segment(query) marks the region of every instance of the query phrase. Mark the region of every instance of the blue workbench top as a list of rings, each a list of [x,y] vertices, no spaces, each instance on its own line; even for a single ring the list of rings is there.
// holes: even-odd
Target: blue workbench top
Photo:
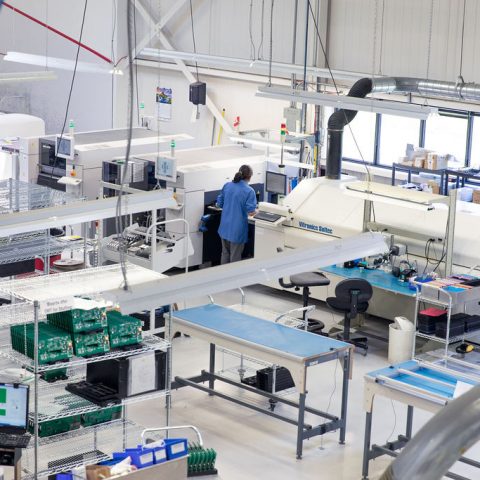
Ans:
[[[305,359],[323,355],[332,351],[351,347],[350,344],[326,337],[265,320],[236,311],[229,308],[213,304],[200,306],[173,312],[174,317],[205,328],[248,342],[266,347],[280,352],[284,352],[300,358]]]
[[[346,278],[361,278],[367,280],[372,286],[399,294],[414,297],[416,293],[409,288],[408,282],[403,282],[401,281],[390,273],[377,269],[371,270],[357,267],[351,268],[346,268],[334,266],[321,268],[323,272],[334,274]]]
[[[382,376],[388,377],[399,382],[403,383],[407,386],[413,386],[444,397],[450,399],[454,397],[454,393],[457,382],[460,381],[473,385],[477,385],[478,383],[453,371],[451,374],[437,370],[433,368],[431,369],[427,366],[421,365],[415,360],[409,361],[387,367],[367,373],[366,376],[375,379]],[[413,371],[422,377],[412,376],[398,370]],[[441,385],[438,381],[442,381]]]

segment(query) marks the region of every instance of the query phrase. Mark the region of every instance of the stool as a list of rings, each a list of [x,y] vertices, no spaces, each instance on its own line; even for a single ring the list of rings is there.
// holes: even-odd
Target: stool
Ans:
[[[310,291],[310,287],[321,286],[326,286],[330,284],[330,280],[323,274],[319,272],[304,272],[306,273],[297,274],[290,276],[290,283],[285,283],[283,279],[279,279],[280,284],[284,289],[293,288],[298,291],[302,288],[303,307],[307,307],[309,305]],[[315,333],[323,334],[322,331],[325,326],[324,323],[319,320],[310,319],[308,325],[308,331]],[[303,314],[303,319],[305,319],[305,311]]]
[[[344,313],[344,323],[343,334],[336,337],[354,345],[358,348],[363,349],[366,356],[368,348],[366,337],[360,337],[350,338],[350,327],[351,321],[356,317],[358,313],[365,313],[369,306],[368,302],[372,296],[373,290],[369,282],[363,279],[352,278],[341,281],[336,287],[335,292],[335,297],[328,297],[325,302],[335,311]]]

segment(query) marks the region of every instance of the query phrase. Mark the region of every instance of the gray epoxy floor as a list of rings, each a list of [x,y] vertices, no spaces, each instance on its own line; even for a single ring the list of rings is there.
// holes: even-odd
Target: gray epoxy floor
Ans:
[[[354,358],[353,379],[350,383],[346,445],[338,445],[338,432],[333,432],[304,442],[304,455],[300,461],[295,458],[296,427],[216,397],[212,397],[192,388],[184,388],[173,392],[172,425],[193,424],[201,430],[206,446],[214,448],[218,453],[217,466],[220,480],[256,479],[269,480],[291,479],[320,480],[359,480],[361,476],[364,425],[363,394],[363,374],[387,365],[387,343],[379,341],[370,341],[368,357],[356,354]],[[341,386],[341,368],[336,368],[334,362],[308,369],[308,403],[322,410],[339,413]],[[372,441],[381,445],[404,431],[406,408],[398,403],[379,397],[375,401]],[[173,365],[174,375],[186,376],[199,373],[200,369],[208,367],[208,344],[192,338],[182,337],[174,340],[173,355]],[[246,288],[246,299],[249,304],[280,312],[300,306],[301,298],[297,295],[280,292],[261,286]],[[163,403],[153,401],[130,407],[128,413],[131,418],[147,426],[163,425],[165,421],[165,411]],[[341,319],[336,317],[319,302],[313,317],[321,319],[327,324],[327,328]],[[370,463],[370,479],[378,479],[390,461],[387,457],[382,457]],[[239,293],[235,291],[216,296],[215,302],[226,305],[240,303]],[[432,415],[416,410],[414,417],[414,431],[418,430]],[[473,478],[480,478],[480,474],[470,467],[460,466],[453,470]],[[372,325],[387,335],[386,321]],[[228,386],[221,386],[226,391],[230,391],[244,396],[249,394]],[[480,449],[475,446],[469,454],[472,458],[480,459]],[[208,302],[202,298],[188,303],[189,307]],[[279,406],[277,412],[295,412],[285,406]],[[222,366],[222,354],[217,354],[217,365]],[[266,401],[253,399],[263,406],[267,406]]]

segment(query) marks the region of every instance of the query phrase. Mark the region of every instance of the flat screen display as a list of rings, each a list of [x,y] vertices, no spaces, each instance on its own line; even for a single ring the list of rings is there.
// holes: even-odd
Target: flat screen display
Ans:
[[[283,195],[286,195],[286,180],[287,178],[285,174],[278,173],[274,172],[270,172],[266,171],[266,191],[272,193]]]

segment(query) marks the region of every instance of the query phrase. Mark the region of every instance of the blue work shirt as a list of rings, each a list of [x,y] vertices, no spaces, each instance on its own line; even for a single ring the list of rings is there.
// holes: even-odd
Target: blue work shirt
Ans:
[[[237,183],[231,182],[226,183],[217,198],[217,206],[223,208],[220,225],[218,232],[222,239],[235,243],[247,244],[248,236],[248,214],[255,211],[256,207],[256,196],[253,188],[249,186],[247,182],[242,180]]]

